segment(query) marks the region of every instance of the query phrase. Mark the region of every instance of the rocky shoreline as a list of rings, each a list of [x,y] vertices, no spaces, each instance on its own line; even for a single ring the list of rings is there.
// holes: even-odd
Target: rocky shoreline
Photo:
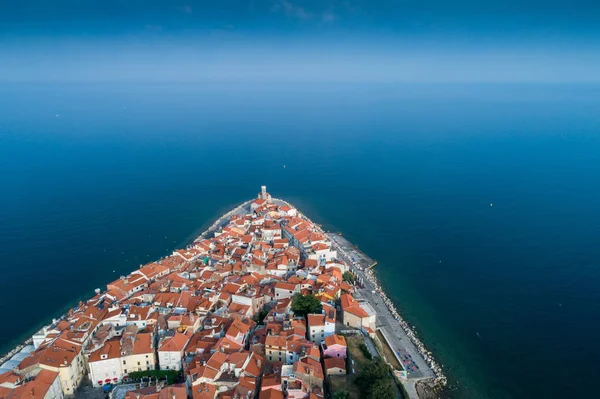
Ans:
[[[417,348],[436,376],[433,382],[433,387],[438,388],[445,387],[447,384],[447,379],[443,372],[442,368],[435,360],[431,351],[429,351],[417,336],[414,326],[411,327],[400,315],[392,301],[386,295],[378,281],[372,269],[370,269],[365,271],[365,275],[369,280],[377,289],[386,305],[392,314],[399,323],[411,341]]]
[[[446,386],[438,383],[434,380],[430,379],[423,380],[416,381],[415,388],[419,399],[439,399],[445,396],[444,393]]]

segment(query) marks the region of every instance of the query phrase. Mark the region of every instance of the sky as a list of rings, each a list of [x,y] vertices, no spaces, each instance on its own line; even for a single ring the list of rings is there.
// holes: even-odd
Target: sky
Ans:
[[[448,1],[434,0],[221,0],[217,1],[103,0],[25,0],[0,2],[0,82],[138,81],[143,82],[243,81],[258,82],[507,82],[600,82],[600,3],[589,0],[491,0],[485,1],[463,0]]]

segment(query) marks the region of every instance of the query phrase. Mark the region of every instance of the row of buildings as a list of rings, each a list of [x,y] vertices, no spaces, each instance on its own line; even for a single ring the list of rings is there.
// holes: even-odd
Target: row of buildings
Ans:
[[[339,259],[329,240],[322,230],[292,207],[271,199],[265,188],[251,204],[247,213],[232,216],[228,224],[216,231],[211,238],[200,238],[185,249],[174,251],[171,256],[142,266],[137,270],[110,283],[101,291],[34,335],[31,351],[9,370],[0,368],[0,398],[61,398],[73,395],[86,374],[95,387],[126,382],[149,370],[172,370],[180,373],[182,383],[165,387],[161,384],[131,392],[134,398],[213,398],[323,398],[327,374],[346,373],[346,343],[344,337],[336,334],[336,328],[356,328],[372,334],[375,328],[375,314],[371,308],[353,297],[353,286],[342,279],[349,266]],[[320,301],[322,310],[304,317],[293,313],[293,298],[297,295],[312,295]]]

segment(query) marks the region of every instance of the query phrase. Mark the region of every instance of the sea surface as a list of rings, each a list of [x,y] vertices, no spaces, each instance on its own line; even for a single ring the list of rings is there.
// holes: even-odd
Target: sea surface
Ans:
[[[0,94],[0,353],[8,350],[98,288],[139,266],[185,245],[227,210],[256,194],[264,183],[273,195],[291,201],[316,222],[345,235],[378,262],[377,272],[387,291],[448,372],[453,396],[463,398],[590,397],[600,376],[600,92],[599,86],[489,85],[429,85],[153,84],[82,83],[1,85]]]

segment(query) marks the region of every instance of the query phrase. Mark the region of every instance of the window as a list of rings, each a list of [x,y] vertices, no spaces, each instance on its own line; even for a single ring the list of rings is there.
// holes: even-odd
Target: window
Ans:
[[[126,363],[126,360],[123,360],[123,365],[127,364]]]
[[[128,370],[127,372],[127,369],[124,369],[124,373],[127,374]]]
[[[138,367],[140,364],[140,362],[137,362]]]

